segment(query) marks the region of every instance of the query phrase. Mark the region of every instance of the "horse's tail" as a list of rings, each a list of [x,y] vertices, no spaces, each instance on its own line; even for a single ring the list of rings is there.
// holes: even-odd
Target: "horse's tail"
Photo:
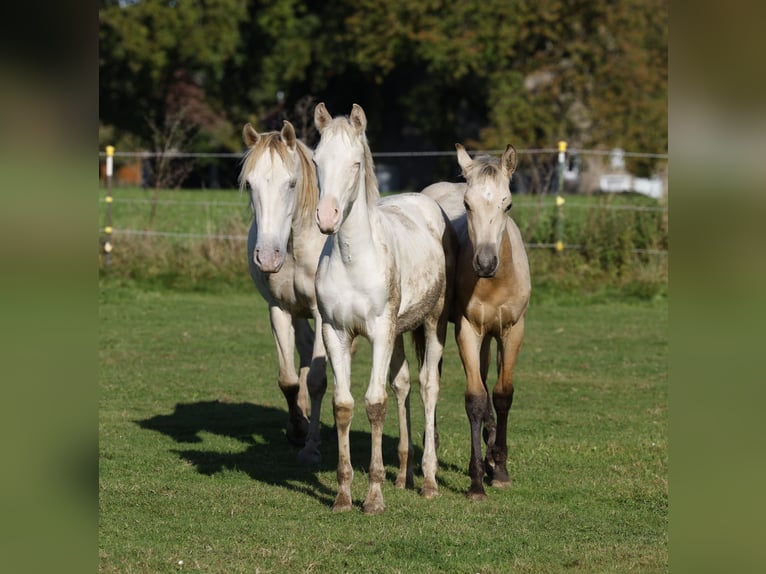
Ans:
[[[418,363],[418,369],[422,368],[424,362],[426,347],[425,327],[422,325],[412,331],[412,337]]]

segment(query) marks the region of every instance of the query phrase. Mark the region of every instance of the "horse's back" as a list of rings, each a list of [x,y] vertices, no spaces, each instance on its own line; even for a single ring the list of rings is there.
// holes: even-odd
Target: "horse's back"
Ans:
[[[400,331],[409,330],[422,321],[424,314],[430,313],[439,299],[444,296],[447,277],[447,260],[445,256],[445,238],[450,233],[449,224],[438,204],[428,197],[415,193],[404,193],[381,199],[378,203],[381,215],[381,227],[385,236],[379,239],[386,241],[386,248],[393,253],[401,292],[398,326]]]
[[[383,223],[394,242],[400,238],[411,246],[413,240],[419,235],[426,234],[440,241],[446,230],[446,225],[438,203],[431,199],[416,193],[403,193],[382,198],[378,202],[378,207],[384,216]]]
[[[464,183],[438,182],[428,186],[421,191],[421,193],[433,199],[438,203],[447,215],[449,219],[453,222],[465,214],[464,199],[464,195],[468,185]]]

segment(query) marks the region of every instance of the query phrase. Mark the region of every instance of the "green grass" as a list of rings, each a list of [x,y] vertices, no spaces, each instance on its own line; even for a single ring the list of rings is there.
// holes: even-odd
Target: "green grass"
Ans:
[[[563,292],[586,293],[595,298],[642,299],[665,298],[667,294],[668,263],[667,259],[668,237],[667,213],[660,202],[643,196],[610,194],[602,196],[567,196],[563,212],[564,242],[571,247],[561,253],[540,246],[556,243],[559,213],[553,196],[517,196],[512,213],[526,242],[537,246],[528,249],[531,271],[535,280],[537,296],[559,295]],[[115,231],[110,268],[106,268],[102,257],[100,268],[101,275],[131,283],[190,291],[230,291],[249,292],[251,287],[248,279],[244,237],[248,231],[251,219],[248,195],[234,190],[163,190],[159,192],[155,215],[150,224],[154,191],[131,188],[114,189],[111,219]],[[127,230],[169,232],[171,236],[125,234]],[[106,226],[106,203],[99,202],[99,227]],[[102,188],[98,196],[103,200],[105,192]]]
[[[384,437],[384,459],[389,477],[383,491],[388,509],[380,516],[367,517],[359,510],[368,485],[369,429],[362,400],[369,372],[369,346],[362,343],[353,365],[353,390],[357,401],[351,436],[355,511],[338,515],[330,512],[336,486],[330,393],[324,398],[322,422],[324,463],[308,469],[296,463],[296,450],[284,439],[285,404],[276,382],[276,360],[265,305],[255,291],[198,293],[132,288],[103,279],[100,287],[99,550],[101,572],[468,572],[666,572],[668,567],[667,301],[586,303],[582,300],[547,298],[529,309],[526,339],[517,366],[515,402],[511,413],[509,470],[515,485],[507,490],[488,489],[488,501],[474,504],[466,499],[469,428],[463,405],[464,377],[451,332],[446,351],[437,419],[441,437],[439,479],[441,496],[426,502],[414,491],[399,491],[393,488],[396,460],[396,416],[391,393]],[[419,461],[423,427],[419,386],[413,383],[413,432]]]

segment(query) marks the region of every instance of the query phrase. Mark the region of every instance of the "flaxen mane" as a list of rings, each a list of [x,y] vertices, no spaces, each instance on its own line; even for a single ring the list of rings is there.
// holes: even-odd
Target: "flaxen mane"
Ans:
[[[296,139],[296,149],[300,161],[302,174],[295,174],[298,179],[297,211],[295,215],[299,217],[312,217],[317,204],[319,195],[316,175],[312,161],[310,149],[300,141]],[[285,165],[289,167],[290,163],[288,148],[282,140],[280,132],[275,131],[261,134],[257,142],[246,151],[242,159],[242,167],[239,177],[240,192],[244,190],[247,184],[246,176],[254,167],[259,158],[268,150],[272,154],[277,154]]]

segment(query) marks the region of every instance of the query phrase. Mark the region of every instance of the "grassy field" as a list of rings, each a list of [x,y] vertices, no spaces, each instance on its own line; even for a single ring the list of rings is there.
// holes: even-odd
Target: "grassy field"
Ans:
[[[114,199],[112,206],[113,227],[118,231],[129,229],[203,234],[214,233],[246,232],[251,216],[248,193],[235,190],[161,190],[157,194],[153,189],[130,188],[115,188],[112,192]],[[589,196],[568,194],[564,208],[563,234],[566,243],[583,243],[585,228],[597,222],[602,222],[605,216],[612,216],[608,224],[621,228],[626,220],[635,230],[635,240],[647,248],[667,249],[667,229],[657,230],[666,221],[662,212],[653,210],[663,208],[663,202],[635,194],[608,194]],[[515,195],[512,215],[519,225],[527,242],[544,242],[555,241],[557,214],[554,195]],[[103,227],[105,218],[104,189],[99,189],[100,222]],[[638,212],[624,209],[636,207],[643,209]],[[155,213],[152,217],[152,204],[156,202]]]
[[[550,292],[586,292],[592,295],[608,293],[622,299],[628,296],[646,300],[666,296],[668,273],[668,220],[662,202],[638,195],[607,194],[602,196],[569,195],[561,212],[555,207],[555,197],[522,195],[515,198],[512,213],[530,247],[529,258],[538,298]],[[158,287],[189,291],[236,290],[246,293],[251,289],[245,256],[245,241],[251,219],[248,195],[234,190],[162,190],[155,196],[154,190],[120,188],[114,190],[111,218],[113,228],[111,266],[107,271],[101,258],[100,273],[131,283],[152,284]],[[551,248],[558,238],[559,214],[562,218],[563,240],[568,248],[560,254]],[[105,190],[99,191],[99,227],[106,226]]]
[[[441,495],[432,501],[422,500],[417,491],[399,491],[393,488],[396,460],[396,416],[391,397],[384,439],[384,457],[389,479],[383,490],[388,510],[381,516],[365,517],[360,510],[335,516],[330,510],[336,486],[330,393],[325,397],[322,420],[324,463],[312,468],[301,467],[283,434],[287,411],[276,383],[276,361],[265,305],[254,291],[200,293],[131,288],[105,277],[100,285],[99,550],[101,572],[461,572],[665,572],[668,568],[667,400],[668,314],[667,300],[587,302],[570,298],[534,300],[529,312],[526,340],[517,366],[515,403],[511,413],[509,470],[515,485],[507,490],[488,489],[488,501],[474,504],[464,497],[468,486],[469,429],[463,405],[464,377],[451,332],[448,343],[437,420],[441,437],[439,478]],[[366,493],[370,435],[362,398],[369,371],[369,347],[362,344],[353,365],[353,388],[358,401],[352,427],[353,496],[358,509]],[[417,383],[413,385],[413,430],[416,447],[422,445],[422,415]]]

